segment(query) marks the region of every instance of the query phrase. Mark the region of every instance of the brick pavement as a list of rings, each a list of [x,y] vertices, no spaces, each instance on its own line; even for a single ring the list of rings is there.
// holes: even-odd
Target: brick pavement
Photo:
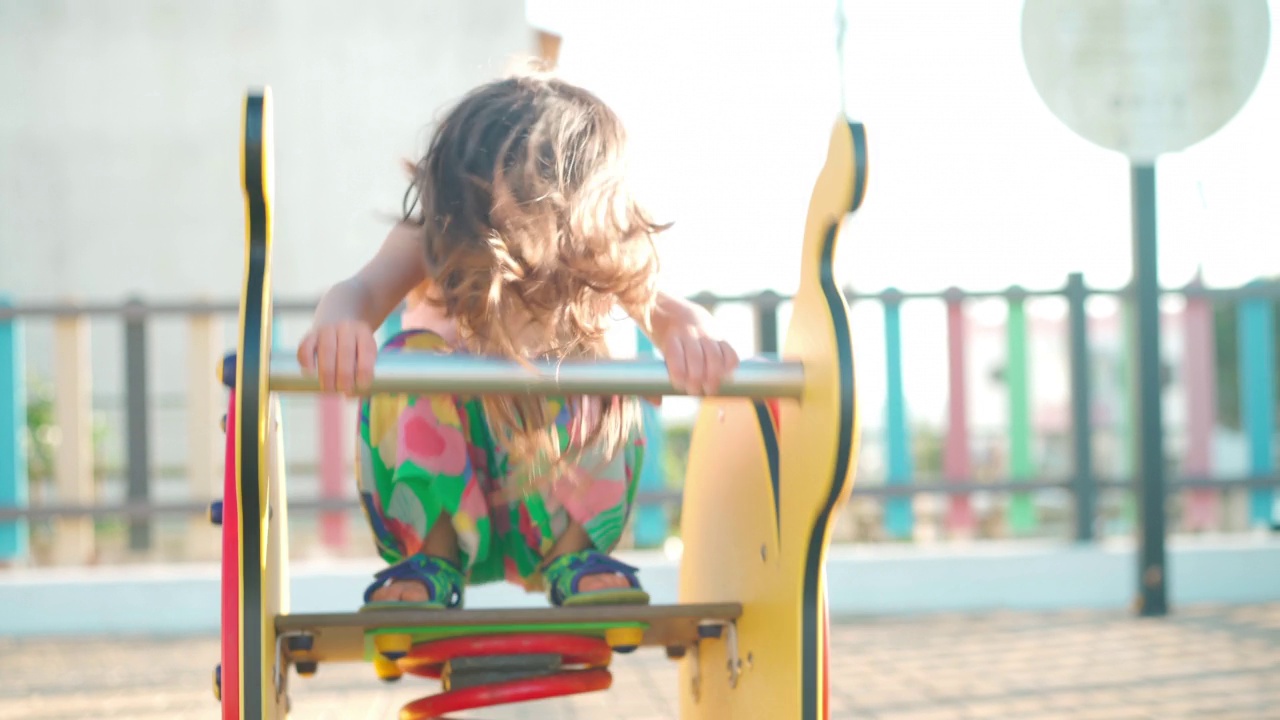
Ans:
[[[884,720],[1024,719],[1115,720],[1198,718],[1217,720],[1280,720],[1280,605],[1276,604],[1227,608],[1179,608],[1176,617],[1143,621],[1122,613],[1070,612],[858,618],[833,627],[833,718]],[[0,640],[0,720],[47,720],[86,717],[149,720],[217,717],[209,682],[218,647],[214,638],[127,640]],[[604,718],[651,720],[674,718],[674,666],[657,650],[617,657],[614,688],[610,693],[463,714],[458,717],[510,720],[520,715],[557,720]],[[294,719],[307,720],[394,718],[401,703],[434,690],[429,682],[410,678],[392,686],[378,683],[365,665],[323,666],[314,678],[294,682]]]

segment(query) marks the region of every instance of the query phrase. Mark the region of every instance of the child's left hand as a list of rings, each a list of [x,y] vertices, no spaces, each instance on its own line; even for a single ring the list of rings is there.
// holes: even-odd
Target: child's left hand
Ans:
[[[739,364],[739,357],[732,347],[716,329],[713,316],[703,307],[690,303],[682,307],[683,312],[672,313],[668,318],[657,344],[664,357],[673,386],[679,391],[691,395],[714,395],[719,389],[721,382],[732,374]]]

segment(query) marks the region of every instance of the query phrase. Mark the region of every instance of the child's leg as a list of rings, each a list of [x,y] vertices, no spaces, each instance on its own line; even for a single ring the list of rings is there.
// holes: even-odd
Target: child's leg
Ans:
[[[508,558],[508,578],[531,588],[545,587],[556,604],[592,597],[611,602],[644,602],[649,598],[639,587],[634,569],[608,557],[618,543],[630,514],[643,459],[643,436],[637,432],[618,455],[608,460],[598,453],[587,452],[569,472],[555,483],[513,504],[508,515],[515,532],[498,532],[504,538]],[[562,411],[557,421],[563,433],[567,432],[568,413]]]
[[[381,573],[366,594],[366,602],[409,602],[448,605],[455,594],[459,602],[467,576],[493,574],[487,567],[501,560],[490,560],[491,535],[489,514],[483,485],[488,482],[485,463],[476,461],[485,449],[473,443],[473,428],[486,438],[483,422],[476,423],[478,408],[476,402],[447,395],[378,395],[362,403],[360,423],[360,469],[361,497],[382,557],[393,565]],[[406,333],[394,339],[387,347],[407,351],[441,351],[446,349],[437,336],[427,333]]]

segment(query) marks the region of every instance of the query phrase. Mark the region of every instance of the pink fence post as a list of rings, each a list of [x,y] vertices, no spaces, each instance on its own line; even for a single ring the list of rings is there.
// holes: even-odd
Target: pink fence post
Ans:
[[[339,500],[344,496],[346,457],[345,449],[351,442],[344,430],[347,426],[345,419],[345,398],[339,394],[321,394],[318,399],[320,453],[319,464],[319,480],[321,500]],[[332,550],[343,548],[348,540],[348,517],[340,510],[325,510],[320,513],[320,537],[324,546]]]
[[[959,288],[950,288],[942,294],[946,304],[948,340],[948,357],[949,411],[947,432],[945,440],[944,475],[948,482],[967,482],[972,480],[969,434],[967,419],[964,298]],[[969,494],[951,494],[945,524],[952,535],[971,535],[976,525]]]
[[[1195,478],[1208,478],[1212,472],[1211,450],[1216,411],[1215,331],[1212,306],[1208,297],[1200,292],[1205,288],[1198,270],[1195,277],[1188,286],[1183,320],[1184,324],[1185,379],[1188,422],[1188,435],[1184,460],[1184,475]],[[1184,524],[1189,531],[1213,529],[1218,513],[1218,496],[1212,488],[1190,489],[1184,509]]]

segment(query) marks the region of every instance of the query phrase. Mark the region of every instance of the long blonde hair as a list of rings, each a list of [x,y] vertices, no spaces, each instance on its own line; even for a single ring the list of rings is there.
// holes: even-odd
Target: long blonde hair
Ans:
[[[594,94],[546,73],[526,72],[486,84],[470,92],[444,117],[416,168],[405,202],[405,219],[420,224],[434,292],[420,299],[440,306],[457,325],[462,344],[475,352],[518,360],[605,357],[609,313],[618,305],[649,327],[658,263],[653,238],[669,226],[656,223],[634,198],[625,178],[626,135],[617,115]],[[542,397],[487,396],[482,400],[491,429],[506,447],[512,467],[541,468],[533,473],[556,471],[577,448],[592,447],[609,459],[619,452],[639,423],[638,404],[618,398],[600,398],[598,413],[583,412],[583,398],[571,399],[579,420],[563,443]]]

